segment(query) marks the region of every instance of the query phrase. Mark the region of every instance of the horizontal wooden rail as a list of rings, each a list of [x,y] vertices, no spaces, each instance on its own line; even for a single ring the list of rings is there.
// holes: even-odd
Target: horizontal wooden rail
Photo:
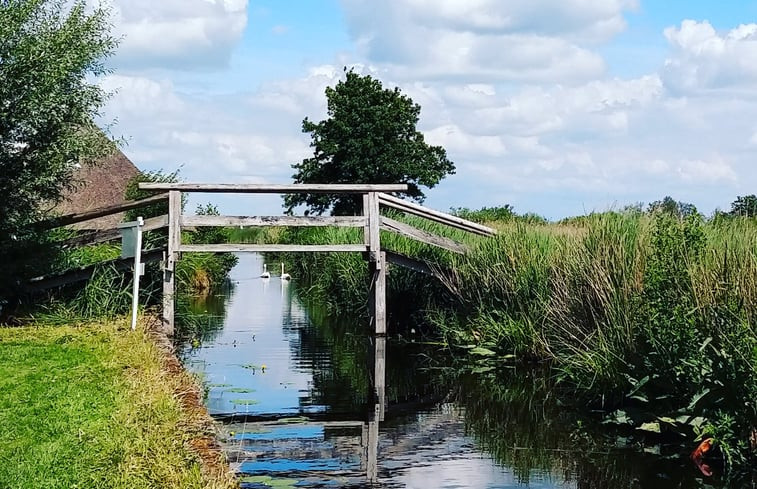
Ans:
[[[216,253],[239,252],[367,252],[367,245],[359,244],[325,245],[294,245],[272,244],[182,244],[177,251],[184,252],[211,252]]]
[[[468,232],[484,236],[493,236],[497,234],[494,229],[448,214],[430,209],[389,195],[383,193],[379,193],[379,203],[383,205],[439,223]]]
[[[88,232],[60,242],[60,244],[64,249],[101,243],[112,241],[120,238],[121,232],[119,228],[110,229]],[[151,231],[167,227],[168,223],[168,216],[164,215],[144,220],[143,232]]]
[[[213,184],[191,183],[140,183],[139,188],[145,190],[179,191],[186,192],[229,193],[266,193],[281,194],[304,193],[347,194],[353,194],[373,192],[403,192],[408,190],[408,184]]]
[[[346,227],[363,227],[368,219],[363,216],[227,216],[197,215],[195,216],[182,216],[181,225],[185,227],[203,227],[211,226],[215,227],[234,226],[274,226],[315,227],[331,226]]]
[[[37,277],[32,279],[27,282],[26,286],[29,291],[33,292],[45,290],[83,281],[88,280],[97,268],[110,265],[115,266],[117,270],[130,270],[134,264],[134,258],[119,258],[112,260],[106,261],[84,267],[77,268],[58,274]],[[154,249],[142,252],[142,263],[148,263],[162,260],[165,249]]]
[[[141,207],[168,199],[168,193],[158,195],[152,196],[147,198],[99,208],[83,213],[74,213],[42,221],[35,225],[41,229],[52,229],[111,215]]]
[[[383,216],[380,219],[381,225],[381,229],[399,234],[404,236],[424,243],[430,245],[442,248],[455,253],[463,254],[467,252],[466,246],[451,239],[434,234],[414,227],[408,224]]]

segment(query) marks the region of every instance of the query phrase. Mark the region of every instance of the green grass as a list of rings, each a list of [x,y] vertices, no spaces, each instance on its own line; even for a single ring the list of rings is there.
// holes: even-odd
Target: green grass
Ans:
[[[80,327],[20,328],[0,328],[0,449],[0,487],[11,489],[22,488],[206,488],[235,487],[225,474],[203,475],[198,457],[188,449],[188,442],[204,433],[198,415],[182,407],[175,394],[181,386],[187,388],[191,380],[182,374],[168,375],[161,367],[161,355],[151,340],[143,331],[129,332],[125,322],[93,324]]]

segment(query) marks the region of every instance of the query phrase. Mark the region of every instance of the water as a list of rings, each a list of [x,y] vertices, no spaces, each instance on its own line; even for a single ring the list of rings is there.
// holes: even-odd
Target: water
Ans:
[[[686,457],[686,447],[624,433],[611,432],[590,417],[583,418],[564,407],[552,392],[548,372],[520,368],[492,369],[484,364],[461,370],[443,367],[450,364],[441,351],[396,338],[378,339],[368,337],[365,324],[345,324],[304,307],[292,292],[297,285],[277,278],[261,279],[262,257],[246,253],[232,272],[233,289],[220,296],[196,301],[191,306],[205,321],[202,331],[179,347],[186,366],[203,377],[207,387],[206,406],[221,423],[221,443],[245,488],[281,487],[512,488],[649,488],[750,487],[754,485],[704,476]]]

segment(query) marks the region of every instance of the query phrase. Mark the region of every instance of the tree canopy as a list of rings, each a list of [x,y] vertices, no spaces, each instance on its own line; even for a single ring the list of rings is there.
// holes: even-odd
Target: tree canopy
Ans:
[[[311,146],[314,150],[314,155],[292,166],[297,172],[293,175],[295,183],[374,183],[378,184],[405,183],[410,187],[406,195],[420,202],[426,197],[420,187],[432,188],[446,175],[454,173],[455,167],[442,147],[427,144],[422,133],[416,130],[421,108],[397,88],[385,89],[380,81],[368,75],[363,76],[350,70],[346,72],[346,79],[326,89],[328,118],[316,123],[307,118],[303,119],[302,132],[311,134]],[[298,205],[306,205],[308,213],[321,214],[330,210],[334,215],[359,214],[362,204],[360,197],[348,195],[294,194],[285,197],[285,206],[290,214]]]
[[[666,196],[662,200],[654,201],[648,205],[648,213],[656,213],[658,212],[668,214],[676,217],[680,219],[683,219],[699,213],[695,205],[681,201],[677,201],[670,196]]]
[[[113,51],[117,42],[109,34],[108,12],[104,10],[87,8],[84,1],[71,2],[64,0],[11,0],[0,3],[0,195],[5,196],[0,201],[0,263],[22,266],[17,254],[28,254],[27,244],[37,241],[32,223],[42,218],[61,197],[63,191],[71,184],[75,165],[94,160],[110,148],[109,142],[93,122],[107,96],[93,81],[91,77],[107,72],[104,61]],[[0,286],[0,299],[4,293]]]
[[[750,194],[752,195],[738,196],[736,200],[731,203],[731,215],[747,217],[757,217],[757,196]]]

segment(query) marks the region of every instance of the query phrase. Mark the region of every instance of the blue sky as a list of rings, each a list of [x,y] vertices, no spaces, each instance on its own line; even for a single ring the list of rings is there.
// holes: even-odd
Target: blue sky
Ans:
[[[114,73],[101,81],[104,87],[115,92],[102,119],[117,122],[112,133],[129,141],[124,151],[140,168],[173,170],[179,167],[185,181],[287,183],[294,164],[309,154],[308,138],[299,131],[302,118],[322,119],[325,114],[324,89],[337,83],[345,65],[380,78],[386,86],[398,86],[423,107],[419,127],[431,143],[444,145],[459,171],[428,192],[427,204],[438,209],[513,204],[519,212],[535,211],[552,219],[639,202],[648,202],[669,195],[695,204],[704,212],[727,207],[736,196],[757,192],[757,172],[753,165],[757,144],[757,1],[531,0],[343,0],[339,1],[171,0],[111,0],[115,29],[124,39],[112,62]],[[225,213],[279,213],[279,201],[271,197],[244,199],[214,196],[200,199],[216,202]]]

